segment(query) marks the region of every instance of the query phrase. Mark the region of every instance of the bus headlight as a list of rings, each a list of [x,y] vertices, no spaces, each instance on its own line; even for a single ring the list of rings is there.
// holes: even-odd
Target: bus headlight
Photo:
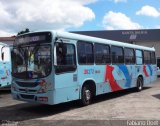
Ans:
[[[40,90],[39,88],[38,93],[46,93],[47,91],[47,82],[46,84],[45,80],[41,80],[43,81],[39,82]]]
[[[40,87],[40,90],[39,88],[38,93],[46,93],[47,91],[46,87]]]

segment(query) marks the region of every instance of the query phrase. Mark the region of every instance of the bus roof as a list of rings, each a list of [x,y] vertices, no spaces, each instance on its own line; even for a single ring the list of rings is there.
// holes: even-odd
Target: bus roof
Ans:
[[[155,49],[153,46],[152,48],[143,46],[136,45],[122,42],[112,40],[100,38],[88,36],[86,35],[82,35],[74,33],[65,32],[52,30],[45,30],[43,31],[31,32],[23,34],[22,35],[30,34],[31,33],[46,32],[50,32],[57,37],[69,39],[76,40],[86,41],[90,42],[94,42],[99,43],[112,45],[117,46],[119,46],[131,48],[138,49],[151,51],[155,51]],[[21,36],[20,34],[19,36]]]
[[[94,37],[84,35],[80,35],[75,33],[62,32],[58,31],[52,31],[52,33],[56,35],[58,37],[66,38],[75,40],[79,40],[92,42],[101,43],[108,44],[112,45],[125,47],[139,49],[151,51],[155,51],[155,49],[153,46],[152,48],[143,46],[136,45],[127,43],[120,42],[111,40],[105,39]]]

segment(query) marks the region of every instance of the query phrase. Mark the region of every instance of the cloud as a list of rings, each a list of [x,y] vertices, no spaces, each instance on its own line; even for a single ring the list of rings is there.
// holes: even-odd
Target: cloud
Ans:
[[[85,5],[86,4],[94,3],[98,1],[99,0],[77,0],[77,2],[79,2]],[[71,0],[74,1],[76,0]]]
[[[3,37],[13,36],[15,34],[13,33],[2,31],[0,30],[0,36]]]
[[[136,15],[142,15],[146,16],[155,17],[155,18],[160,16],[160,12],[155,8],[151,6],[147,5],[143,6],[140,10],[136,12]]]
[[[134,22],[128,17],[124,14],[119,12],[108,11],[110,12],[106,13],[103,19],[103,22],[102,22],[105,29],[110,30],[115,30],[126,29],[124,30],[129,29],[139,29],[143,27],[138,24],[139,23]]]
[[[28,28],[32,30],[49,29],[60,30],[64,30],[71,27],[79,27],[83,25],[86,21],[90,21],[94,19],[95,19],[95,15],[93,11],[88,7],[86,5],[96,2],[98,0],[66,0],[62,2],[63,1],[57,0],[44,0],[40,2],[38,1],[40,0],[24,0],[26,1],[20,0],[15,0],[17,1],[9,0],[1,0],[0,3],[0,15],[1,19],[0,24],[0,29],[5,32],[9,31],[18,33],[17,32],[20,30],[24,30],[22,29]]]
[[[160,29],[160,25],[158,25],[154,28],[159,29]]]
[[[114,1],[115,3],[126,2],[128,1],[126,0],[111,0]]]

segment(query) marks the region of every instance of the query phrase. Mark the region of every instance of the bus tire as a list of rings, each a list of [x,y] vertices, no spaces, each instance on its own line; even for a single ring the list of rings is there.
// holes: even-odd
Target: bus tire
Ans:
[[[140,92],[143,88],[143,78],[142,77],[138,77],[137,82],[137,84],[136,91]]]
[[[82,106],[86,106],[90,104],[92,100],[92,96],[93,96],[91,88],[90,89],[89,85],[84,85],[82,89],[81,100],[81,104]]]

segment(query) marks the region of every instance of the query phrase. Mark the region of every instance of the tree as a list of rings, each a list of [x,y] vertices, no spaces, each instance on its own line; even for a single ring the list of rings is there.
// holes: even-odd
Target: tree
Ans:
[[[30,32],[31,31],[27,28],[23,31],[18,32],[17,36],[18,35],[19,35]]]

